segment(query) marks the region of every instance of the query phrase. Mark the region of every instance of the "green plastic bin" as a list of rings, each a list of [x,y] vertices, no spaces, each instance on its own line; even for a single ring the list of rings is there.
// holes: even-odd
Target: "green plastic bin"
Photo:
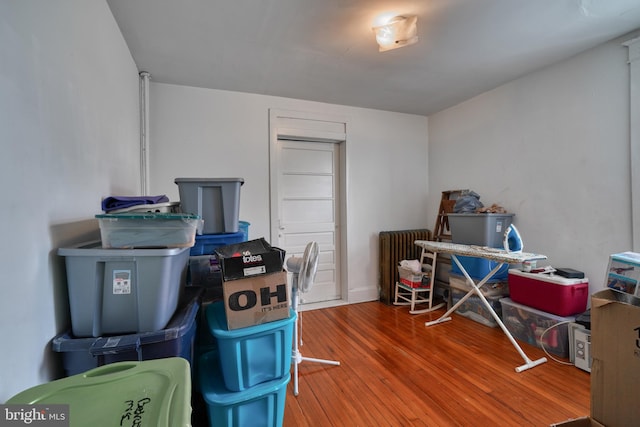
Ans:
[[[164,359],[136,362],[119,362],[104,366],[76,375],[33,387],[18,394],[7,401],[7,405],[35,405],[69,405],[68,419],[70,427],[104,426],[191,427],[191,377],[189,364],[184,358],[174,357]]]

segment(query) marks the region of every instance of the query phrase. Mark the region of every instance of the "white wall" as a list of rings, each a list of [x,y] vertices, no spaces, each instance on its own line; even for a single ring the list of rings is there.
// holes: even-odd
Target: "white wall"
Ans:
[[[0,176],[4,204],[0,224],[0,268],[2,280],[2,295],[0,299],[0,402],[27,388],[57,377],[60,372],[59,356],[50,350],[50,340],[70,325],[63,258],[56,255],[56,248],[99,236],[93,215],[100,212],[100,198],[110,194],[135,194],[139,191],[138,116],[138,79],[136,67],[106,2],[99,0],[37,1],[1,1],[0,6]]]
[[[347,143],[348,249],[346,256],[348,275],[349,302],[378,299],[378,233],[383,230],[431,227],[426,220],[427,203],[427,121],[425,117],[259,95],[153,83],[150,90],[150,134],[151,194],[168,194],[170,200],[179,200],[178,188],[174,181],[175,177],[242,177],[245,182],[241,189],[240,218],[251,223],[249,234],[250,239],[264,237],[269,241],[269,108],[342,116],[347,119]]]
[[[629,77],[626,48],[619,43],[625,38],[601,46],[550,67],[531,74],[429,117],[429,223],[435,222],[436,208],[442,190],[470,188],[479,193],[484,204],[498,203],[515,214],[515,222],[524,240],[525,250],[548,255],[547,264],[557,267],[569,267],[584,271],[590,282],[591,292],[603,288],[609,254],[631,249],[630,177],[629,152]]]

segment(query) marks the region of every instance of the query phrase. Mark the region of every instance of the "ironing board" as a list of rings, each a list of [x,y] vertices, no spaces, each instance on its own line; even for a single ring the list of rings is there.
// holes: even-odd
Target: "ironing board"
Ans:
[[[496,321],[526,363],[515,368],[516,372],[521,372],[546,362],[545,357],[533,361],[527,356],[513,337],[480,290],[483,285],[505,264],[514,264],[526,261],[546,259],[546,256],[537,254],[520,252],[509,252],[503,249],[480,246],[431,241],[417,240],[413,242],[418,246],[436,253],[448,253],[461,271],[472,288],[462,298],[437,320],[426,322],[427,327],[451,320],[451,314],[473,294],[477,295]],[[494,261],[498,264],[481,280],[476,284],[471,278],[459,260],[457,256],[468,256],[482,258]]]

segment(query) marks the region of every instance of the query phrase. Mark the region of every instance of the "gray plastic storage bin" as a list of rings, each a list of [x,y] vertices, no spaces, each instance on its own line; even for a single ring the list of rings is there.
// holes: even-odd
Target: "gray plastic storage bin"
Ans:
[[[68,292],[71,316],[72,332],[75,337],[81,337],[157,331],[164,329],[176,310],[180,293],[185,281],[190,248],[146,249],[102,249],[100,240],[79,245],[69,248],[60,248],[57,253],[65,258]]]
[[[451,213],[447,215],[451,232],[452,242],[454,243],[502,248],[506,229],[511,225],[514,214],[480,213],[476,214],[466,213]]]
[[[239,221],[240,189],[244,182],[244,178],[175,178],[175,182],[178,186],[182,212],[199,215],[204,222],[202,234],[235,233],[239,231]]]

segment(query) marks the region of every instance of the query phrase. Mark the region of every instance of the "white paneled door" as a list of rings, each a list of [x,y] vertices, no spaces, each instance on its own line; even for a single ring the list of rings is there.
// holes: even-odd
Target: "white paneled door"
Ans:
[[[278,169],[275,174],[277,181],[276,197],[272,202],[277,204],[277,239],[272,244],[286,250],[287,256],[302,256],[306,245],[311,241],[318,242],[320,251],[318,270],[314,284],[308,292],[300,295],[302,304],[336,300],[341,298],[341,290],[339,268],[339,202],[340,156],[339,144],[332,142],[314,142],[278,139],[276,152]]]

